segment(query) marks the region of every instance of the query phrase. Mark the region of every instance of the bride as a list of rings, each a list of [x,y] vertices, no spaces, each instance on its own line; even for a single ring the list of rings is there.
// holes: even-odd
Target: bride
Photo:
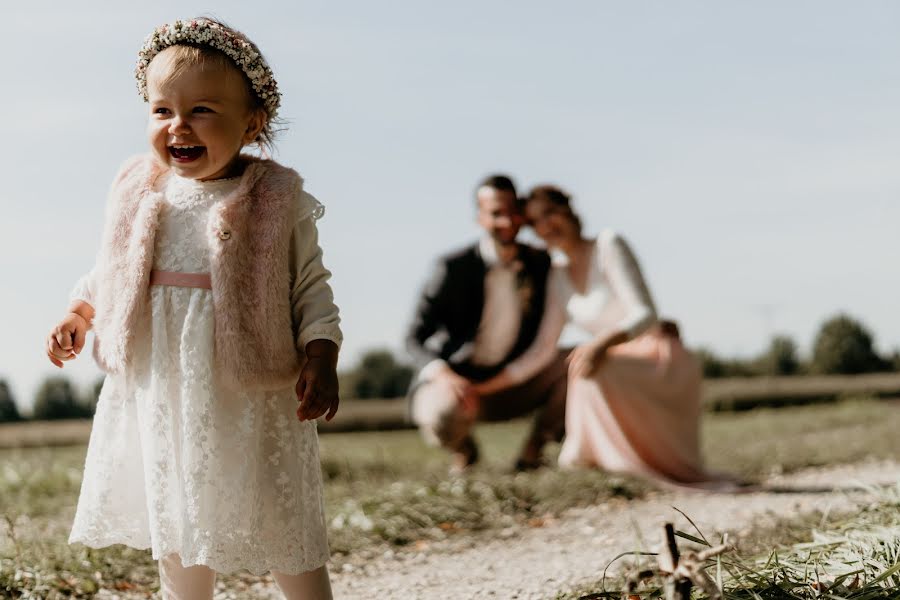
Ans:
[[[698,362],[682,345],[676,324],[660,320],[634,255],[621,235],[606,229],[596,238],[587,237],[566,193],[554,186],[538,186],[524,201],[524,214],[538,236],[550,247],[560,251],[568,260],[554,268],[548,288],[547,309],[538,338],[532,349],[494,378],[477,386],[480,394],[505,385],[508,378],[520,379],[552,359],[564,324],[570,322],[592,334],[592,340],[577,347],[569,356],[569,379],[566,409],[566,436],[558,460],[562,467],[584,466],[644,476],[661,482],[705,487],[723,482],[721,476],[709,474],[703,466],[699,445],[701,370]]]

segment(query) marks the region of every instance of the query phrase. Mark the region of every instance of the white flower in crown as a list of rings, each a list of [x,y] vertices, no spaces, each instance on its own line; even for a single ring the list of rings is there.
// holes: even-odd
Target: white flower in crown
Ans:
[[[262,102],[270,120],[277,115],[281,96],[272,70],[250,42],[214,21],[202,18],[186,21],[178,21],[158,27],[147,37],[139,53],[135,73],[139,92],[146,102],[148,95],[146,73],[147,67],[156,55],[168,47],[182,43],[206,45],[222,52],[232,60],[246,75],[254,91]]]

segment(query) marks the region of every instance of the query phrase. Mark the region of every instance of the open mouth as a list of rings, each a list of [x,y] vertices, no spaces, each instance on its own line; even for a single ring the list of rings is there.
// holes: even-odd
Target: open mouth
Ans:
[[[205,150],[205,146],[180,146],[182,147],[169,146],[168,149],[171,156],[178,162],[191,162],[199,158]]]

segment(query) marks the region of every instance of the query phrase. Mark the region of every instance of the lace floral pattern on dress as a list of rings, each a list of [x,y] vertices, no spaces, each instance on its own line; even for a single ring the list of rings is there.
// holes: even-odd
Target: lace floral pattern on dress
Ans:
[[[295,574],[320,567],[328,558],[316,423],[295,420],[297,402],[293,388],[272,392],[247,393],[226,387],[215,375],[212,351],[214,330],[212,294],[206,289],[154,286],[151,290],[151,329],[148,336],[136,336],[134,366],[119,376],[107,376],[97,407],[85,468],[84,478],[70,540],[98,548],[119,542],[137,548],[151,548],[154,559],[177,551],[185,565],[204,564],[222,573],[246,569],[257,575],[272,570]],[[172,177],[166,185],[166,201],[157,235],[154,269],[185,272],[209,272],[208,251],[205,235],[210,209],[238,186],[238,179],[201,183]]]

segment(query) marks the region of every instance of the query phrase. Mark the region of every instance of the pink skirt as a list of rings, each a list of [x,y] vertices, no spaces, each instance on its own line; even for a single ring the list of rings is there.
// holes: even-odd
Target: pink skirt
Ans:
[[[702,375],[699,363],[684,347],[679,339],[664,334],[656,327],[628,342],[612,347],[598,370],[589,378],[570,378],[566,410],[566,436],[558,459],[562,467],[598,467],[608,471],[644,476],[662,483],[718,488],[723,476],[710,474],[704,469],[700,451],[699,432]]]

